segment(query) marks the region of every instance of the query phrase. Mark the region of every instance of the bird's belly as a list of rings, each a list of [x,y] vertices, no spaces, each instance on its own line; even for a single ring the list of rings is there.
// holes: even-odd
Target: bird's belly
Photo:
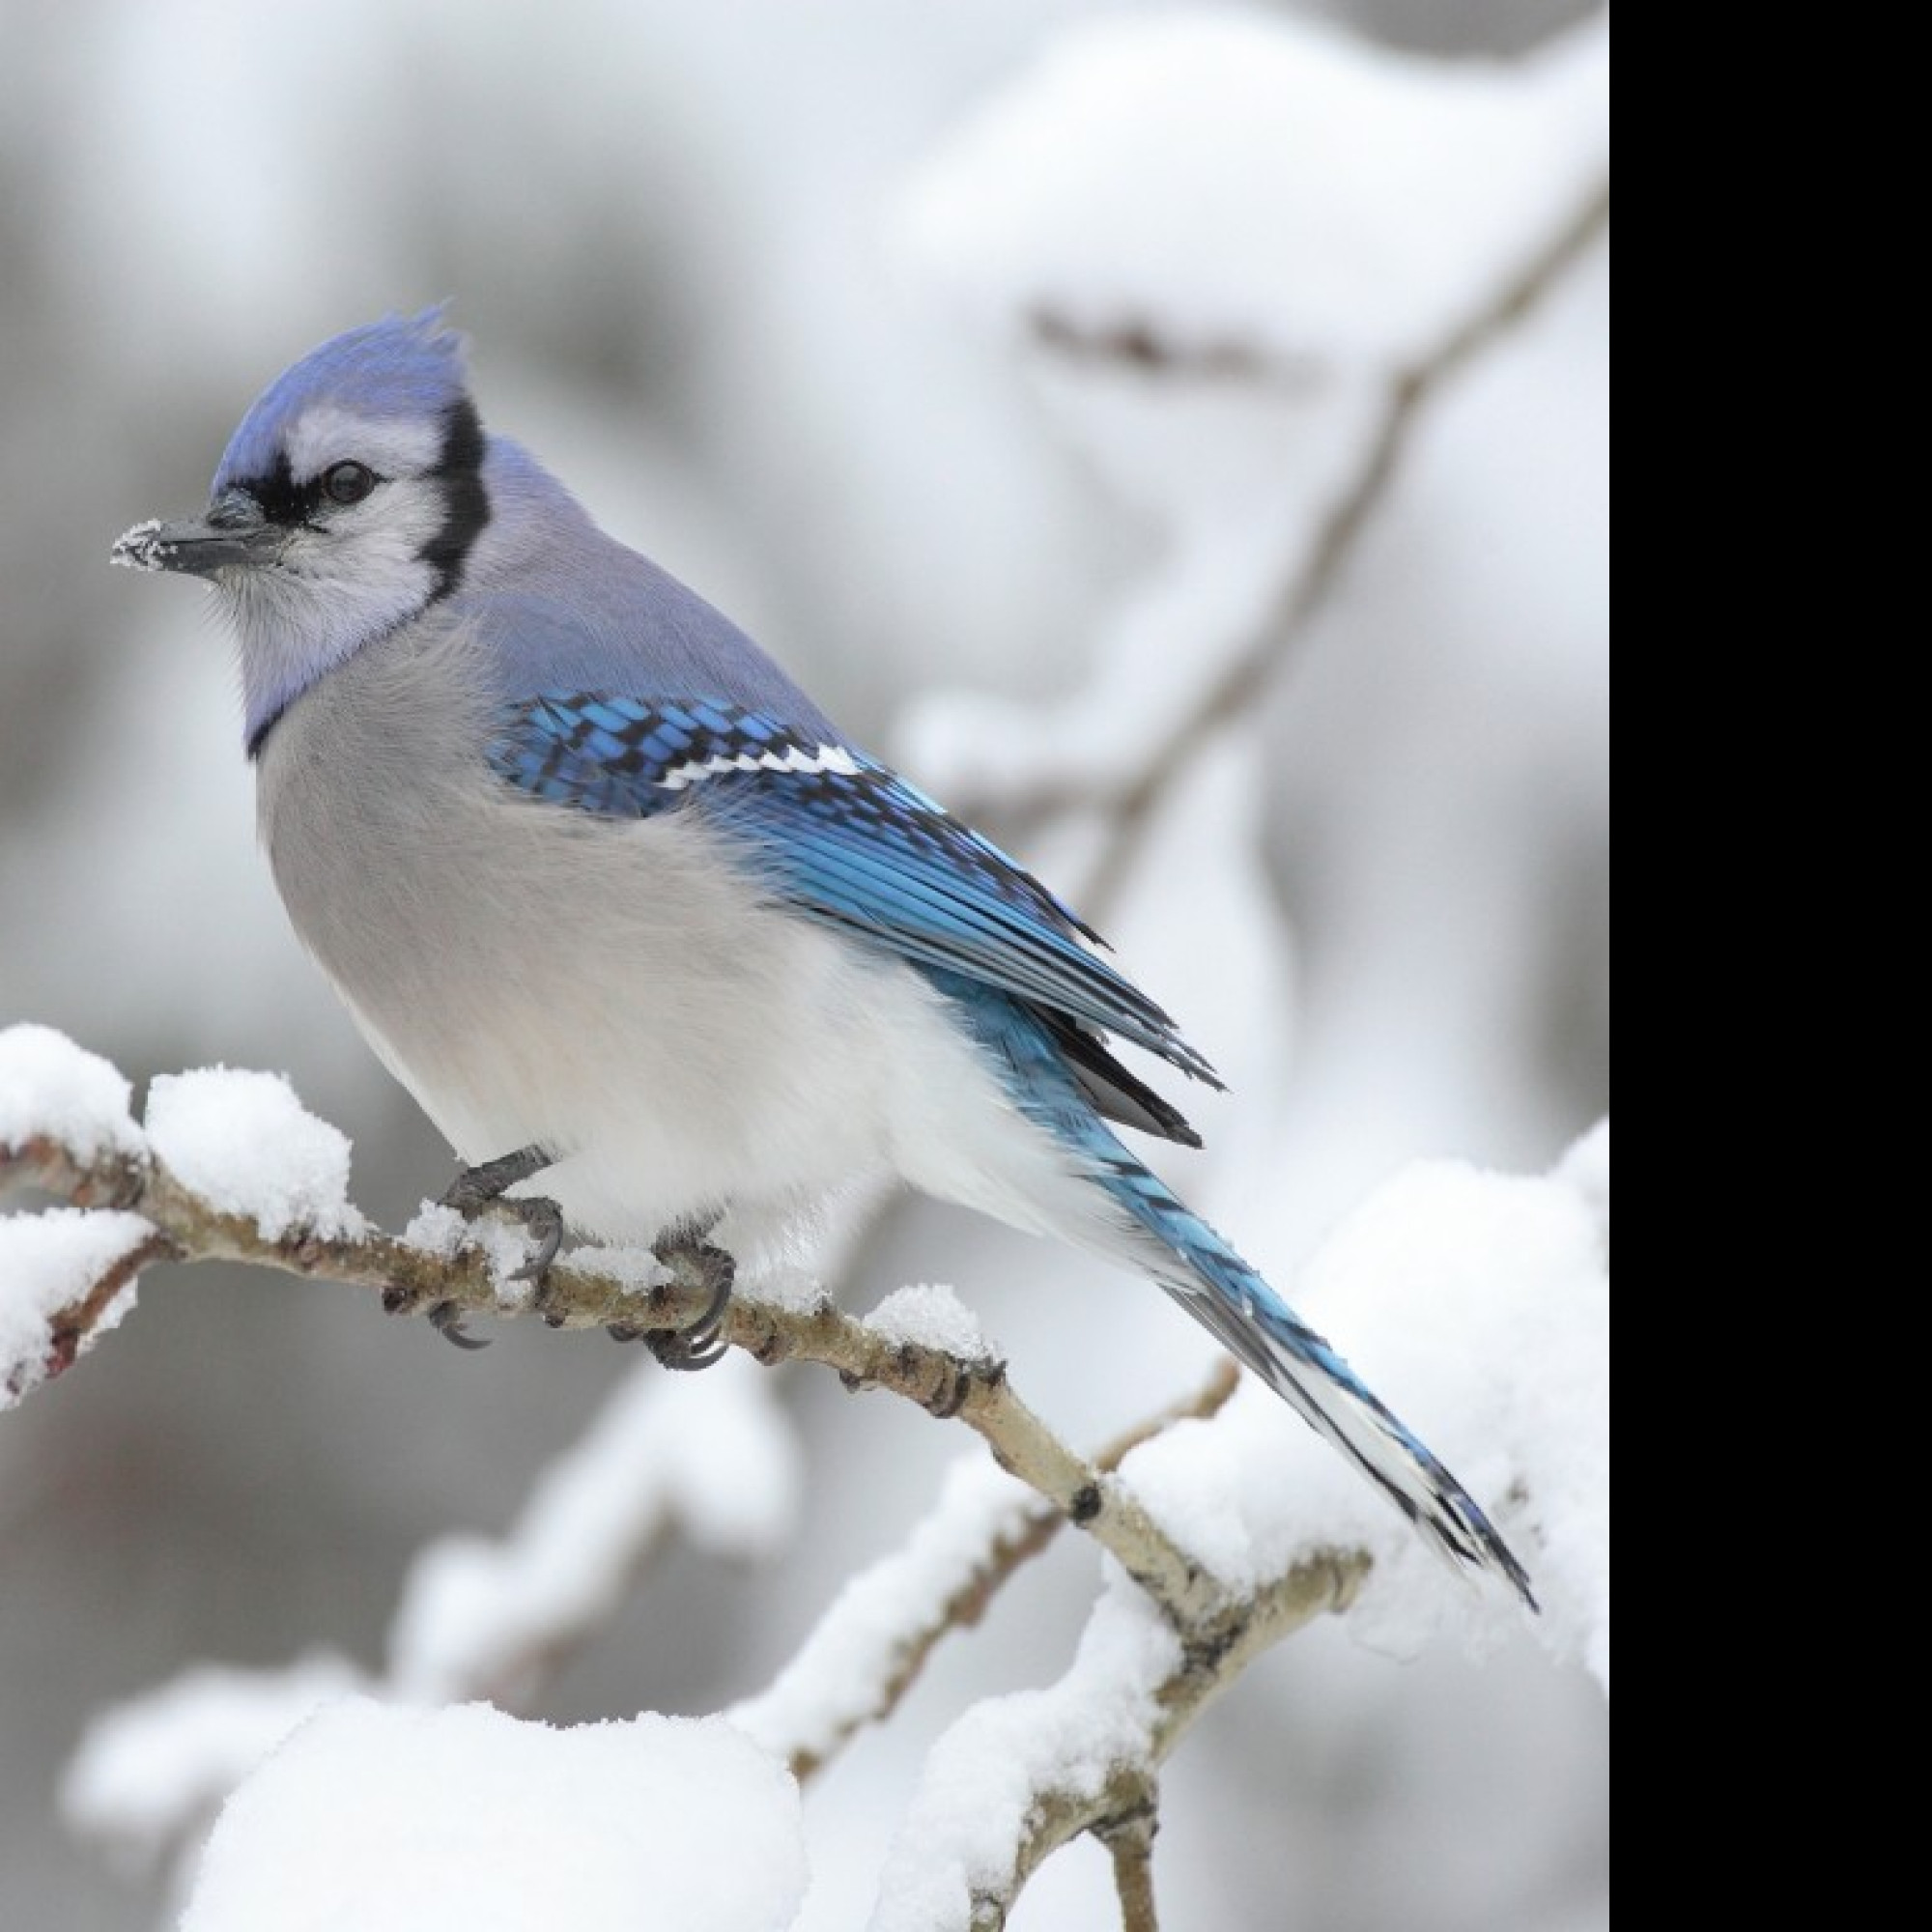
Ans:
[[[492,803],[401,837],[363,840],[313,837],[284,812],[269,841],[278,883],[298,928],[377,1051],[470,1165],[534,1143],[556,1160],[527,1190],[553,1195],[578,1232],[645,1240],[669,1224],[728,1212],[746,1238],[764,1238],[827,1193],[895,1160],[893,1114],[907,1033],[944,1032],[931,987],[909,968],[766,902],[698,828],[652,820],[619,827],[587,819],[559,826],[555,808]]]
[[[904,959],[775,901],[743,850],[697,814],[677,810],[621,824],[518,795],[491,779],[482,753],[490,724],[473,677],[427,676],[435,651],[390,663],[364,652],[296,702],[264,744],[257,772],[260,831],[291,919],[380,1055],[470,1165],[536,1144],[555,1160],[526,1190],[552,1194],[577,1231],[628,1241],[724,1212],[726,1241],[763,1243],[833,1191],[886,1167],[921,1188],[1037,1230],[1058,1222],[1041,1204],[1068,1185],[1064,1150],[1019,1116],[998,1068],[963,1032],[952,1005]]]
[[[632,973],[608,955],[553,960],[511,984],[471,982],[461,999],[473,1020],[397,1052],[377,1021],[369,1032],[468,1163],[535,1143],[556,1159],[531,1188],[556,1198],[574,1227],[611,1238],[646,1239],[668,1225],[728,1213],[764,1231],[878,1166],[888,1155],[885,1055],[840,959],[827,958],[832,941],[769,918],[748,923],[747,951],[725,970],[708,973],[690,960]]]

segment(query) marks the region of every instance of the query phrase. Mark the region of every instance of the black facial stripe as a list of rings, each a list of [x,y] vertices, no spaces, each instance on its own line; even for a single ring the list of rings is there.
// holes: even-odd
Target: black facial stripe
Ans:
[[[321,477],[312,478],[298,486],[294,481],[287,454],[278,452],[272,472],[238,480],[238,486],[253,497],[270,522],[293,527],[310,524],[323,500]]]
[[[490,518],[490,506],[481,472],[487,443],[475,405],[465,397],[445,411],[442,448],[432,477],[442,484],[445,511],[441,526],[417,554],[438,573],[432,601],[455,590],[470,548]],[[327,502],[322,474],[296,484],[286,452],[278,452],[271,471],[236,479],[236,486],[253,496],[268,521],[290,527],[312,526]]]
[[[441,483],[445,509],[442,526],[418,554],[437,571],[439,581],[431,601],[447,595],[457,587],[467,556],[490,517],[490,504],[481,474],[486,445],[481,420],[473,404],[466,396],[445,412],[443,446],[435,476]]]

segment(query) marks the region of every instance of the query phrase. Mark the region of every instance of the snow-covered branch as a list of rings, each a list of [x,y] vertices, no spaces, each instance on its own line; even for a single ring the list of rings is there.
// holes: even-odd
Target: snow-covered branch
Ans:
[[[250,1778],[224,1811],[205,1852],[181,1932],[327,1932],[345,1926],[448,1932],[448,1928],[562,1926],[573,1932],[630,1932],[656,1925],[687,1932],[782,1932],[796,1923],[809,1875],[798,1794],[783,1771],[723,1721],[645,1715],[630,1721],[554,1727],[516,1719],[482,1705],[410,1711],[353,1697],[317,1713]]]
[[[613,1250],[583,1250],[555,1264],[539,1292],[513,1279],[523,1245],[486,1225],[474,1239],[439,1209],[417,1223],[425,1238],[395,1238],[373,1229],[346,1200],[347,1141],[301,1111],[284,1082],[224,1071],[185,1076],[156,1093],[146,1136],[126,1113],[127,1083],[102,1062],[42,1027],[14,1027],[0,1035],[0,1184],[33,1183],[83,1208],[107,1208],[116,1217],[95,1279],[80,1279],[67,1266],[53,1303],[29,1284],[25,1317],[10,1321],[14,1350],[0,1380],[14,1398],[70,1364],[110,1310],[117,1321],[131,1289],[129,1258],[237,1261],[378,1292],[386,1310],[450,1319],[537,1313],[554,1328],[611,1327],[634,1334],[679,1330],[702,1318],[713,1292],[702,1262],[670,1249],[663,1260]],[[835,1369],[849,1389],[886,1388],[942,1417],[957,1417],[987,1440],[998,1462],[1110,1552],[1183,1625],[1219,1613],[1221,1592],[1118,1482],[1065,1445],[1010,1387],[1005,1364],[986,1352],[954,1352],[844,1313],[821,1293],[792,1302],[737,1293],[724,1317],[723,1339],[767,1365],[796,1358]],[[266,1113],[280,1131],[269,1153],[257,1122]],[[90,1096],[81,1110],[61,1098],[77,1091]],[[37,1081],[55,1096],[37,1106]]]
[[[1312,538],[1248,641],[1175,719],[1164,737],[1151,744],[1103,797],[1042,790],[1017,807],[1033,822],[1061,810],[1100,809],[1116,828],[1087,890],[1097,907],[1111,903],[1142,846],[1155,810],[1176,778],[1227,725],[1250,713],[1298,652],[1314,621],[1329,602],[1397,477],[1420,420],[1440,395],[1545,298],[1608,232],[1612,190],[1606,177],[1593,185],[1515,271],[1501,276],[1483,300],[1427,356],[1388,378],[1376,419],[1363,439],[1353,467],[1314,526]]]
[[[1243,1406],[1231,1373],[1088,1460],[1073,1453],[1021,1402],[963,1314],[928,1292],[906,1292],[861,1321],[810,1296],[743,1294],[727,1317],[726,1338],[760,1361],[810,1360],[835,1368],[849,1387],[884,1386],[982,1435],[1000,1466],[964,1465],[909,1544],[848,1585],[774,1686],[728,1716],[801,1777],[893,1711],[946,1634],[969,1626],[1065,1520],[1085,1528],[1121,1566],[1070,1670],[1058,1686],[970,1711],[933,1754],[882,1890],[876,1929],[998,1926],[1037,1865],[1071,1837],[1092,1832],[1113,1851],[1127,1923],[1153,1924],[1143,1843],[1161,1767],[1200,1712],[1264,1650],[1316,1616],[1375,1597],[1370,1626],[1406,1641],[1441,1615],[1439,1576],[1416,1591],[1407,1534],[1266,1399]],[[391,1310],[517,1314],[536,1305],[510,1274],[522,1241],[450,1235],[434,1214],[404,1241],[375,1233],[346,1199],[347,1145],[274,1079],[222,1072],[157,1082],[141,1126],[114,1069],[43,1028],[0,1032],[0,1175],[63,1195],[71,1206],[0,1221],[0,1294],[15,1389],[65,1367],[91,1337],[88,1310],[125,1312],[140,1257],[234,1259],[375,1290]],[[1545,1640],[1608,1670],[1597,1417],[1608,1144],[1593,1136],[1545,1183],[1444,1173],[1419,1179],[1355,1240],[1333,1244],[1334,1267],[1410,1274],[1406,1293],[1444,1303],[1425,1265],[1384,1250],[1390,1226],[1435,1256],[1446,1230],[1487,1260],[1503,1230],[1522,1257],[1494,1301],[1495,1336],[1467,1338],[1476,1374],[1466,1409],[1503,1414],[1519,1383],[1561,1408],[1561,1429],[1526,1419],[1492,1488],[1536,1530],[1551,1603]],[[669,1520],[684,1518],[681,1442],[709,1439],[643,1399],[621,1402],[549,1482],[507,1542],[433,1550],[412,1580],[380,1678],[324,1660],[326,1676],[402,1702],[511,1694],[609,1612]],[[75,1804],[128,1836],[163,1841],[194,1827],[251,1754],[315,1700],[315,1665],[275,1678],[182,1690],[227,1712],[218,1749],[201,1742],[160,1832],[128,1810],[153,1812],[152,1778],[127,1767],[179,1750],[175,1707],[127,1714],[75,1766]],[[540,1312],[556,1324],[662,1328],[699,1315],[707,1284],[643,1258],[597,1253],[560,1267]],[[46,1226],[88,1229],[85,1242],[64,1234],[51,1294],[34,1276]],[[1546,1330],[1536,1360],[1511,1356],[1524,1296]]]
[[[1378,399],[1349,466],[1249,634],[1125,765],[1117,770],[1018,779],[1005,770],[981,799],[968,770],[953,788],[968,810],[995,810],[1016,838],[1064,813],[1099,812],[1110,830],[1084,895],[1088,905],[1105,910],[1133,864],[1156,810],[1181,771],[1230,724],[1249,714],[1295,656],[1386,500],[1425,414],[1475,362],[1507,338],[1603,242],[1610,223],[1611,186],[1605,175],[1592,180],[1513,267],[1503,270],[1431,347],[1382,378]],[[1289,384],[1292,374],[1265,343],[1222,342],[1207,347],[1164,334],[1156,322],[1095,330],[1045,306],[1033,312],[1030,327],[1042,352],[1091,369],[1111,364],[1121,371],[1179,381],[1248,381],[1264,388]],[[1053,761],[1035,760],[1035,772],[1057,772]]]
[[[1055,1851],[1090,1831],[1113,1847],[1126,1924],[1153,1924],[1142,1839],[1150,1827],[1161,1765],[1204,1710],[1259,1654],[1321,1614],[1346,1609],[1369,1570],[1365,1555],[1339,1552],[1303,1561],[1260,1588],[1207,1640],[1188,1642],[1153,1616],[1138,1595],[1116,1588],[1101,1598],[1068,1673],[1050,1689],[994,1699],[966,1712],[935,1748],[888,1862],[870,1932],[998,1932],[1033,1872]]]
[[[1071,1667],[1056,1686],[977,1706],[936,1747],[886,1866],[873,1932],[979,1932],[1001,1925],[1031,1875],[1060,1845],[1092,1833],[1113,1855],[1124,1924],[1154,1926],[1147,1850],[1161,1768],[1200,1713],[1264,1651],[1317,1616],[1364,1604],[1368,1628],[1404,1645],[1449,1615],[1500,1616],[1475,1588],[1451,1592],[1401,1524],[1278,1409],[1224,1370],[1196,1396],[1085,1460],[1024,1406],[962,1311],[933,1291],[905,1291],[861,1321],[811,1295],[743,1293],[728,1312],[725,1338],[760,1362],[814,1361],[975,1428],[1000,1465],[963,1464],[908,1544],[849,1584],[772,1687],[726,1716],[801,1778],[895,1709],[947,1634],[969,1626],[1065,1520],[1086,1529],[1119,1565]],[[376,1233],[346,1200],[347,1143],[300,1109],[279,1079],[222,1072],[157,1082],[141,1125],[113,1068],[43,1028],[0,1031],[0,1177],[60,1194],[71,1205],[0,1221],[0,1305],[15,1391],[65,1367],[105,1321],[126,1311],[141,1258],[239,1260],[374,1290],[392,1311],[516,1314],[539,1304],[510,1274],[523,1244],[504,1231],[457,1235],[433,1213],[402,1241]],[[76,1815],[151,1851],[184,1841],[249,1763],[330,1689],[359,1688],[400,1704],[515,1694],[610,1611],[669,1522],[692,1516],[682,1476],[713,1428],[669,1416],[654,1377],[621,1401],[555,1472],[504,1544],[452,1543],[431,1552],[412,1578],[380,1676],[324,1658],[276,1676],[187,1683],[102,1726],[70,1783]],[[1463,1412],[1519,1416],[1489,1487],[1534,1534],[1551,1606],[1544,1640],[1607,1673],[1600,1319],[1607,1215],[1607,1139],[1593,1135],[1546,1182],[1428,1172],[1326,1250],[1341,1274],[1364,1267],[1407,1299],[1388,1321],[1413,1332],[1417,1297],[1464,1330]],[[556,1325],[659,1329],[697,1318],[708,1291],[701,1269],[599,1251],[560,1266],[538,1311]],[[1430,1277],[1436,1256],[1501,1280],[1458,1301]],[[683,1382],[705,1412],[729,1389]],[[1527,1303],[1537,1349],[1513,1353]],[[219,1726],[182,1722],[183,1711],[215,1710]],[[50,1225],[61,1260],[40,1282]]]
[[[975,1625],[1012,1575],[1045,1548],[1066,1518],[1022,1483],[975,1458],[955,1464],[937,1507],[917,1528],[906,1545],[849,1580],[781,1674],[763,1693],[733,1708],[730,1717],[807,1779],[861,1728],[889,1718],[946,1634]],[[1095,1470],[1111,1474],[1131,1451],[1179,1421],[1207,1419],[1219,1412],[1236,1386],[1238,1372],[1231,1361],[1219,1366],[1200,1393],[1122,1435],[1093,1458]]]

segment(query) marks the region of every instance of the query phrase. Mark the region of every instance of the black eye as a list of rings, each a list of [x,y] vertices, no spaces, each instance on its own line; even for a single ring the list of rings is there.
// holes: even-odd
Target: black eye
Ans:
[[[323,492],[330,501],[339,505],[349,505],[361,501],[371,494],[379,480],[373,471],[359,462],[346,461],[332,465],[322,476]]]

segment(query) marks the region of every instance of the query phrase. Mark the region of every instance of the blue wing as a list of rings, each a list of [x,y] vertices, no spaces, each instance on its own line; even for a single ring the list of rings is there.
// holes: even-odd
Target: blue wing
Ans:
[[[610,818],[642,818],[674,809],[696,810],[736,836],[779,895],[810,917],[863,934],[919,964],[1020,998],[1065,1022],[1057,1031],[1063,1045],[1097,1078],[1124,1077],[1136,1104],[1154,1100],[1083,1035],[1084,1027],[1118,1034],[1211,1085],[1220,1085],[1207,1062],[1180,1038],[1170,1017],[1081,941],[1098,939],[1068,908],[993,845],[883,765],[855,750],[731,703],[702,699],[643,700],[588,694],[546,694],[507,705],[487,755],[497,776],[538,799]]]

